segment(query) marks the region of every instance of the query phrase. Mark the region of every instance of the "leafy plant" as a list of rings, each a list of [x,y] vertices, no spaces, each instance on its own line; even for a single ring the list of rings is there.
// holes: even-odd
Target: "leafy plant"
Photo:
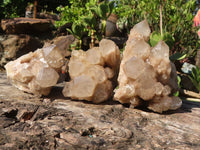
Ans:
[[[132,28],[136,22],[134,16],[137,12],[135,11],[139,11],[135,9],[136,7],[136,5],[137,1],[133,0],[117,0],[115,1],[116,7],[114,7],[113,13],[117,15],[119,17],[118,22],[120,27],[122,25],[124,29],[125,25],[128,33],[131,27]]]
[[[137,23],[144,19],[147,19],[151,29],[153,33],[151,37],[151,44],[155,46],[155,43],[161,39],[165,41],[169,45],[171,52],[171,54],[177,52],[183,53],[188,55],[186,56],[194,56],[196,51],[200,46],[200,40],[198,40],[198,36],[196,33],[198,28],[193,27],[193,21],[194,13],[197,7],[196,0],[183,1],[181,0],[163,0],[165,1],[157,0],[150,0],[152,1],[144,0],[116,0],[117,7],[113,11],[118,15],[119,19],[122,18],[127,18],[127,25],[128,31]],[[160,9],[162,14],[162,19],[160,22]],[[162,22],[162,25],[159,23]]]
[[[181,87],[181,77],[178,75],[177,74],[178,86],[180,89]],[[178,91],[173,94],[173,95],[178,97],[179,95],[179,91]]]
[[[70,30],[71,29],[66,29],[79,40],[77,47],[77,49],[80,49],[81,47],[82,42],[82,38],[84,34],[84,27],[81,23],[77,22],[76,22],[72,25],[72,29]]]
[[[95,35],[93,35],[97,32],[96,28],[97,30],[97,21],[94,15],[91,14],[87,16],[82,18],[83,22],[83,24],[86,28],[88,32],[88,35],[91,36],[91,43],[90,47],[94,47],[94,45]]]
[[[74,4],[72,0],[70,1],[71,5],[72,6],[68,6],[68,5],[64,7],[61,7],[63,6],[57,8],[57,11],[61,13],[61,19],[60,21],[56,21],[55,24],[56,28],[57,27],[61,26],[67,23],[72,23],[78,20],[79,18],[79,17],[83,16],[85,9],[85,8],[81,6],[82,7],[78,7],[76,6],[77,4],[75,1]]]
[[[16,1],[12,0],[2,0],[0,3],[0,10],[1,8],[0,15],[0,19],[7,18],[12,18],[21,16],[25,14],[25,9],[27,5],[28,1],[24,0],[20,0]]]
[[[193,84],[199,92],[200,90],[200,70],[196,65],[196,68],[192,68],[192,72],[190,76],[189,77]]]
[[[35,1],[33,0],[0,0],[0,19],[8,18],[21,17],[25,16],[26,6],[27,8],[28,3],[32,3]],[[44,11],[53,12],[51,11],[55,12],[56,11],[55,8],[60,5],[67,5],[68,3],[68,1],[60,1],[44,0],[40,1],[38,0],[38,6],[37,8],[38,12]]]
[[[109,1],[111,2],[103,1],[105,2],[98,4],[100,5],[96,5],[91,8],[91,11],[101,19],[101,27],[102,35],[105,36],[106,26],[106,22],[108,18],[111,14],[114,7],[114,1]]]
[[[97,0],[87,0],[83,1],[77,0],[70,0],[70,2],[71,6],[65,6],[64,8],[58,7],[58,9],[61,13],[61,21],[57,21],[56,24],[57,27],[62,25],[66,23],[73,23],[72,28],[71,30],[67,29],[67,30],[80,40],[81,40],[83,33],[87,32],[89,37],[90,35],[91,37],[91,47],[95,46],[94,45],[94,40],[96,37],[99,41],[105,34],[106,25],[106,21],[112,12],[112,11],[114,7],[114,1],[109,2],[105,1],[99,3],[99,1]],[[99,29],[99,25],[101,21],[101,30]]]
[[[161,40],[165,41],[166,43],[170,48],[171,49],[173,47],[175,40],[173,36],[169,33],[167,32],[162,35],[160,35],[162,34],[156,31],[155,31],[151,34],[150,39],[150,45],[153,47]]]
[[[186,58],[187,54],[184,54],[177,52],[173,54],[169,57],[172,62],[176,60],[181,60],[185,58]]]

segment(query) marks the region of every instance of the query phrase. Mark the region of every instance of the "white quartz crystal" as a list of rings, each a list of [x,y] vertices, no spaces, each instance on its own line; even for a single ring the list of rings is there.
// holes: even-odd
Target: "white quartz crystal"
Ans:
[[[134,107],[141,105],[144,101],[148,108],[156,112],[162,113],[164,111],[177,109],[181,106],[182,102],[178,97],[170,96],[178,89],[177,80],[176,69],[174,65],[170,62],[169,57],[169,48],[165,42],[161,41],[154,47],[151,48],[147,42],[150,36],[150,29],[146,19],[134,26],[130,33],[125,49],[123,53],[123,57],[120,66],[120,70],[119,74],[118,79],[119,88],[115,90],[114,99],[122,103],[130,103]]]
[[[73,99],[92,101],[94,103],[99,103],[107,100],[112,96],[113,90],[113,82],[118,70],[120,62],[120,53],[119,49],[113,41],[104,39],[100,41],[100,45],[101,46],[92,48],[85,52],[85,51],[80,50],[76,51],[72,51],[72,55],[68,66],[69,68],[69,74],[71,78],[71,82],[66,82],[65,86],[63,90],[63,95],[66,97],[70,97]]]
[[[21,90],[26,92],[35,94],[40,95],[48,95],[50,91],[52,86],[54,86],[57,82],[59,78],[59,74],[58,73],[61,69],[61,68],[64,63],[64,58],[61,54],[58,48],[54,45],[51,45],[35,51],[36,52],[31,52],[27,54],[22,56],[16,60],[12,61],[5,65],[8,80],[15,86]]]

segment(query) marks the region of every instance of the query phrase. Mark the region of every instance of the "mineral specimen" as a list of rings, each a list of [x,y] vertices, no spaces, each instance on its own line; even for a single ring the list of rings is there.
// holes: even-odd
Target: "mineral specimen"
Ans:
[[[31,52],[27,54],[22,56],[16,60],[10,62],[5,65],[8,80],[15,86],[19,89],[26,92],[31,93],[38,95],[48,95],[50,91],[52,86],[54,86],[57,82],[59,78],[59,74],[58,73],[61,69],[61,68],[64,63],[64,58],[60,51],[57,47],[56,45],[50,45],[50,46],[39,49],[34,52]]]
[[[113,90],[113,85],[112,81],[117,73],[119,67],[120,61],[120,52],[118,48],[114,42],[109,40],[104,39],[100,41],[99,47],[95,47],[90,49],[86,52],[81,50],[76,51],[72,51],[72,55],[68,65],[69,69],[69,74],[71,78],[71,82],[66,82],[66,84],[63,90],[63,95],[66,97],[70,97],[73,99],[84,100],[91,101],[95,103],[99,103],[108,100],[112,94]]]
[[[115,90],[114,99],[122,103],[130,103],[134,107],[135,107],[144,103],[147,103],[148,108],[156,112],[162,113],[164,111],[177,109],[181,106],[182,102],[179,98],[170,95],[178,89],[176,69],[173,63],[170,62],[169,57],[169,46],[162,41],[160,41],[155,47],[151,48],[147,42],[150,36],[150,29],[146,19],[134,26],[130,33],[130,35],[126,44],[125,50],[123,53],[123,58],[120,66],[120,70],[118,78],[119,88]]]

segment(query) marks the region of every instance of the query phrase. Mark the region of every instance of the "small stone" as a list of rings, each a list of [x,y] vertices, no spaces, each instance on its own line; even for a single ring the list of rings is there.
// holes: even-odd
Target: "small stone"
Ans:
[[[153,78],[149,77],[147,73],[143,72],[145,73],[143,74],[137,79],[136,84],[139,86],[137,86],[138,88],[136,89],[137,93],[138,96],[144,100],[150,100],[154,97],[156,93],[156,89],[155,86],[157,82],[155,78]]]
[[[172,96],[174,97],[165,96],[163,97],[158,98],[160,97],[158,97],[149,102],[149,104],[148,108],[156,112],[162,113],[164,111],[171,110],[175,110],[179,108],[179,106],[180,108],[182,104],[182,100],[178,97]]]
[[[48,98],[44,98],[43,101],[43,103],[47,104],[51,103],[51,100]]]
[[[129,106],[132,108],[134,108],[142,104],[142,102],[138,97],[134,97],[130,102],[131,105]]]
[[[106,81],[107,80],[107,76],[105,70],[102,66],[96,65],[92,65],[88,66],[84,73],[81,74],[83,74],[91,77],[99,83],[102,83]]]
[[[52,44],[56,45],[61,52],[62,55],[66,57],[69,57],[71,55],[71,51],[68,50],[71,44],[75,41],[75,37],[72,35],[68,35],[66,36],[59,36],[54,39],[53,39],[52,43],[53,42]]]

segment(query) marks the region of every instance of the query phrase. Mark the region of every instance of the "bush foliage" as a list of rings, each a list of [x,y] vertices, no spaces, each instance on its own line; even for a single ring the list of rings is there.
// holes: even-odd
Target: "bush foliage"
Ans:
[[[198,28],[193,27],[193,19],[198,6],[196,0],[150,0],[152,1],[144,0],[116,0],[117,6],[115,12],[121,19],[127,21],[127,25],[129,30],[137,23],[144,19],[147,19],[153,33],[154,39],[156,38],[160,39],[164,39],[171,48],[171,53],[178,52],[184,53],[190,55],[194,55],[196,51],[200,46],[200,41],[196,33]],[[162,30],[163,34],[161,38],[160,23],[160,6],[162,11]]]
[[[188,56],[195,55],[195,53],[200,46],[200,40],[198,40],[198,36],[196,33],[198,29],[193,26],[193,19],[198,6],[196,0],[150,0],[152,1],[146,0],[112,0],[115,1],[115,5],[113,13],[117,14],[120,20],[124,21],[127,27],[127,32],[137,23],[144,19],[147,19],[151,29],[153,33],[150,44],[154,43],[152,46],[159,40],[162,39],[169,45],[171,50],[171,54],[176,52],[180,52],[186,54]],[[72,22],[77,22],[81,17],[90,15],[92,14],[87,12],[91,4],[97,4],[100,2],[97,0],[85,0],[81,1],[77,0],[69,0],[71,5],[72,6],[59,7],[58,9],[61,13],[61,21],[57,22],[56,26],[60,26],[66,23]],[[160,20],[162,17],[162,27],[160,27]],[[160,9],[161,8],[162,16],[160,19]]]
[[[115,3],[114,8],[112,12],[118,15],[119,19],[125,23],[127,28],[127,32],[137,23],[144,19],[147,19],[153,34],[152,33],[150,44],[154,45],[157,41],[161,39],[165,40],[170,47],[171,51],[171,54],[177,52],[187,54],[187,56],[195,55],[195,53],[200,46],[200,41],[197,34],[197,27],[193,27],[193,19],[196,12],[199,6],[198,0],[150,0],[113,0]],[[57,22],[55,26],[60,26],[66,23],[75,23],[80,25],[84,20],[81,18],[85,18],[85,23],[87,23],[87,29],[83,29],[82,33],[83,32],[87,31],[90,35],[92,31],[97,33],[99,20],[98,19],[98,11],[94,10],[94,6],[99,5],[102,0],[71,0],[59,1],[43,0],[38,2],[38,11],[44,10],[56,12],[56,11],[61,13],[61,21]],[[10,18],[24,16],[26,7],[28,3],[33,3],[35,0],[2,0],[0,3],[0,19],[5,18]],[[101,13],[109,12],[105,5],[102,5],[100,8],[99,6],[95,9],[101,8],[107,11]],[[160,18],[160,9],[161,7],[162,16]],[[162,27],[160,25],[160,21],[162,17]],[[89,26],[91,23],[91,27]]]
[[[20,17],[24,17],[27,5],[29,4],[27,3],[34,3],[34,0],[1,0],[0,3],[0,20],[2,19],[9,18]],[[55,0],[57,1],[51,0],[37,0],[38,5],[37,6],[37,11],[40,12],[42,11],[57,12],[56,8],[60,5],[62,5],[64,6],[69,4],[68,0],[61,1]]]

